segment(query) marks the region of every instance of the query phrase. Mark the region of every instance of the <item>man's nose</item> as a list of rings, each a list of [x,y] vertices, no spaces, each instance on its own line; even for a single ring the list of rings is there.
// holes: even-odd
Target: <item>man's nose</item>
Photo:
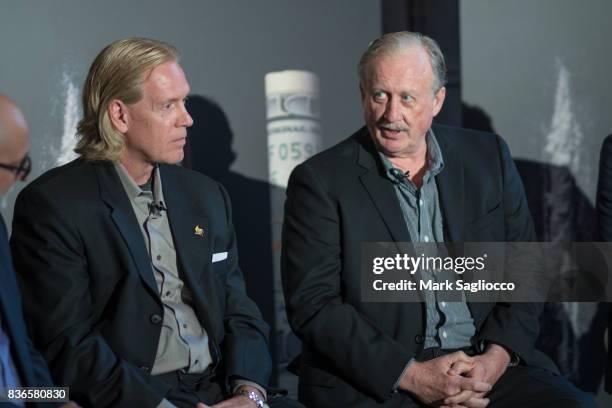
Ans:
[[[189,113],[188,112],[184,104],[182,108],[183,110],[181,117],[180,126],[189,127],[193,126],[193,119]]]
[[[401,111],[399,101],[395,98],[390,98],[386,104],[385,111],[384,115],[386,120],[390,122],[396,122],[402,119],[401,116]]]

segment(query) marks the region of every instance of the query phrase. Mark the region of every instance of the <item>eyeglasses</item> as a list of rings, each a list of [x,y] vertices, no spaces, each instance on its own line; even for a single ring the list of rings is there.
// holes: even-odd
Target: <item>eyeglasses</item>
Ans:
[[[10,171],[15,174],[16,179],[21,181],[25,181],[31,170],[31,159],[27,153],[24,158],[20,162],[17,166],[9,165],[0,163],[0,168]]]

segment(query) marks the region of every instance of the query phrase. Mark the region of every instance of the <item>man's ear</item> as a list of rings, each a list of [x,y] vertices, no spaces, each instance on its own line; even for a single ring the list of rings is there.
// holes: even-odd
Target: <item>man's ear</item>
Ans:
[[[112,125],[119,133],[124,134],[127,132],[129,125],[129,115],[127,111],[127,107],[124,102],[118,99],[113,99],[110,103],[108,107],[108,115]]]
[[[436,93],[434,97],[433,114],[434,117],[439,113],[443,105],[445,99],[446,89],[445,87],[441,87]]]

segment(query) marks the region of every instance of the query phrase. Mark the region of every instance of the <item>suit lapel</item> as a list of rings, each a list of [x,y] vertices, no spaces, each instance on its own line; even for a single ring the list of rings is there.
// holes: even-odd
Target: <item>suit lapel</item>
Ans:
[[[448,135],[444,129],[434,128],[434,132],[441,149],[445,165],[444,169],[436,178],[439,196],[444,215],[444,220],[445,224],[448,229],[449,241],[461,244],[464,240],[465,208],[465,182],[463,164],[461,155],[456,152],[456,148],[453,144],[452,135]],[[468,307],[477,327],[476,328],[479,332],[481,325],[495,303],[475,302],[468,302]]]
[[[180,270],[183,274],[182,278],[193,293],[200,317],[209,337],[215,341],[215,331],[211,316],[223,316],[224,311],[215,309],[218,302],[211,301],[216,294],[212,291],[210,286],[206,286],[202,284],[209,281],[205,275],[211,273],[210,269],[212,260],[211,232],[209,226],[208,215],[192,205],[186,194],[187,189],[181,187],[182,180],[177,177],[176,170],[168,165],[160,165],[160,172],[163,185],[163,193]]]
[[[381,164],[377,157],[377,153],[366,128],[364,128],[357,136],[358,146],[358,163],[365,171],[360,177],[361,182],[368,193],[390,233],[394,242],[407,242],[411,241],[409,232],[392,182],[382,174]]]
[[[440,202],[443,211],[445,224],[451,242],[462,242],[464,235],[463,227],[464,225],[464,211],[465,201],[464,190],[465,190],[462,158],[456,153],[449,136],[444,133],[441,129],[434,128],[434,132],[441,149],[444,162],[444,169],[436,177],[436,181]]]
[[[159,295],[156,282],[154,277],[150,259],[141,230],[129,199],[115,170],[112,163],[104,162],[96,165],[96,170],[100,188],[101,199],[111,208],[111,217],[121,234],[128,248],[142,280],[151,292],[159,299]]]

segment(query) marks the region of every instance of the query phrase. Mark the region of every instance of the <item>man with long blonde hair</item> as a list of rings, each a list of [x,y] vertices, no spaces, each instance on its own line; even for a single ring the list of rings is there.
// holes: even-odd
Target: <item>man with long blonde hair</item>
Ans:
[[[24,307],[33,339],[43,352],[56,382],[70,386],[71,396],[87,407],[204,407],[218,403],[218,408],[264,406],[271,365],[267,344],[268,328],[255,304],[247,297],[242,273],[239,268],[228,194],[221,185],[203,175],[175,165],[182,162],[188,127],[194,122],[184,106],[190,89],[174,46],[150,39],[131,38],[111,43],[98,54],[90,69],[83,90],[83,117],[78,126],[77,160],[43,174],[19,195],[15,209],[12,245],[16,266],[24,292]]]

